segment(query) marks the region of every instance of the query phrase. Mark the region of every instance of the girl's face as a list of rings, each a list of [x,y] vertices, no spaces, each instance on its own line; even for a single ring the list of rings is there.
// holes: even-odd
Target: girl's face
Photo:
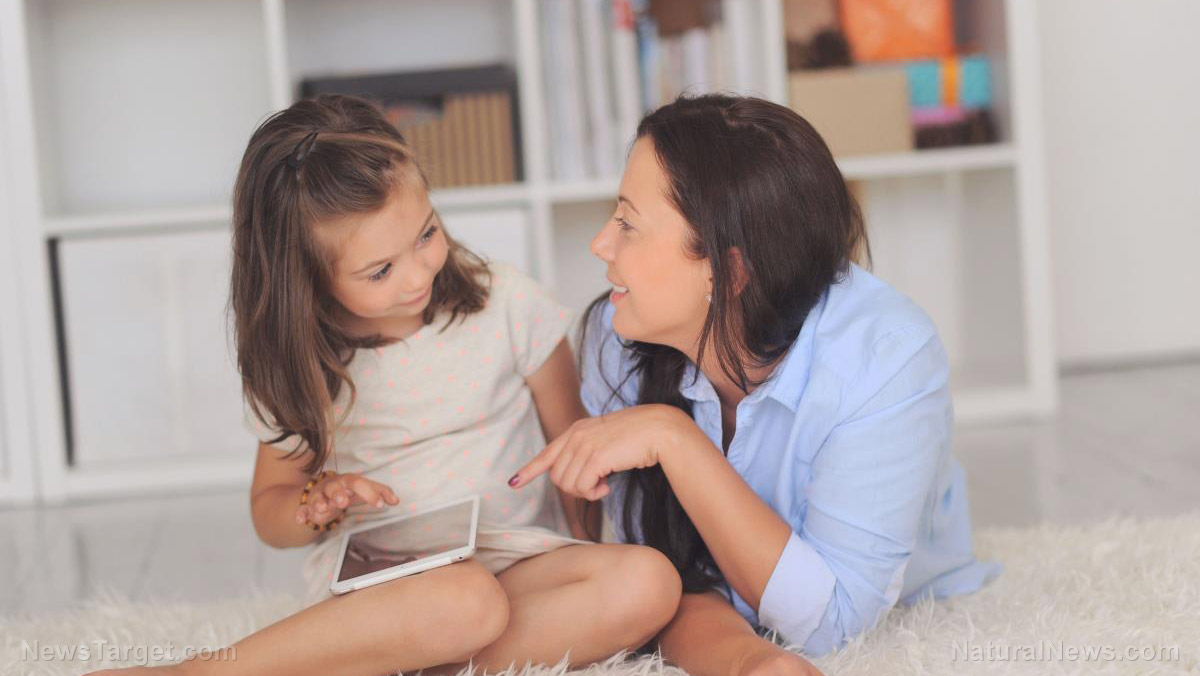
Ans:
[[[405,337],[417,331],[423,325],[422,314],[430,302],[434,279],[444,266],[448,253],[448,246],[439,217],[432,208],[426,191],[421,186],[399,185],[383,207],[374,213],[351,215],[322,223],[320,228],[336,255],[332,266],[331,295],[353,316],[352,320],[365,332],[378,332],[390,337]]]
[[[706,294],[711,292],[711,269],[706,260],[693,258],[688,249],[691,227],[668,199],[668,178],[660,166],[651,139],[642,136],[634,145],[620,185],[618,203],[615,213],[591,242],[590,251],[608,265],[607,278],[615,287],[609,298],[614,306],[613,328],[624,339],[667,345],[693,356],[708,309]]]

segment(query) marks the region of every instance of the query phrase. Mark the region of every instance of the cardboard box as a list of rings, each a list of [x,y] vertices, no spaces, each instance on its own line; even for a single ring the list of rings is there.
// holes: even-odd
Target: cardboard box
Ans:
[[[836,157],[903,152],[912,150],[914,145],[909,113],[908,81],[904,68],[840,68],[792,73],[789,78],[790,99],[791,107],[812,124],[823,137]]]

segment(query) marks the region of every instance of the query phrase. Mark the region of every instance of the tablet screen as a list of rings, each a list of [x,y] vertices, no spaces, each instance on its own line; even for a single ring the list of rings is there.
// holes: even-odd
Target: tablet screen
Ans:
[[[351,534],[348,539],[338,581],[343,581],[470,545],[470,534],[473,512],[473,503],[467,500],[438,510]]]

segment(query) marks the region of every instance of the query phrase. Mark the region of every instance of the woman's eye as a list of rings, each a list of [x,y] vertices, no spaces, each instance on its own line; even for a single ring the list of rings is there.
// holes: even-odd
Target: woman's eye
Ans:
[[[632,229],[632,226],[622,217],[617,216],[613,218],[618,224],[622,231],[627,231]]]
[[[382,280],[387,274],[390,270],[393,264],[389,263],[384,266],[377,272],[369,276],[369,281],[374,282]]]
[[[426,243],[432,240],[433,237],[437,230],[437,226],[435,225],[429,228],[421,237],[420,240],[422,243]]]

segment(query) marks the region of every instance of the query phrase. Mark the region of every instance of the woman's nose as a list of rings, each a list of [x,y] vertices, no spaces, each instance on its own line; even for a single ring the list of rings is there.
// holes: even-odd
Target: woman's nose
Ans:
[[[612,262],[612,250],[609,224],[607,222],[591,241],[588,249],[597,257],[606,262]]]

